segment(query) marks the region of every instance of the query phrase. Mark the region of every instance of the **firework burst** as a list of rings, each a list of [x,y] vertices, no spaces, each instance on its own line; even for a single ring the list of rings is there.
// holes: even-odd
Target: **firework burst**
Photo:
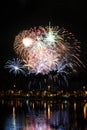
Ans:
[[[49,79],[56,82],[60,82],[62,78],[64,82],[68,85],[67,76],[73,73],[75,73],[76,74],[78,70],[81,66],[84,66],[80,59],[80,54],[81,50],[80,47],[80,43],[70,31],[69,33],[66,29],[55,26],[56,27],[49,26],[43,27],[39,26],[38,28],[35,27],[28,30],[24,30],[18,34],[15,38],[13,46],[16,53],[19,58],[7,61],[5,67],[5,68],[9,68],[11,70],[8,72],[14,72],[12,73],[17,74],[22,73],[29,76],[32,74],[34,76],[33,81],[33,83],[30,76],[29,81],[30,80],[29,84],[29,88],[33,85],[34,87],[37,81],[41,89],[41,87],[43,83],[47,83]],[[42,78],[38,77],[39,73]],[[26,68],[26,72],[25,70]],[[47,75],[47,79],[46,77]]]
[[[45,75],[45,74],[49,74],[52,71],[57,71],[59,74],[61,70],[66,73],[67,73],[66,68],[70,68],[74,71],[77,71],[77,67],[81,65],[81,63],[79,59],[80,53],[80,48],[78,40],[74,37],[74,35],[63,28],[56,27],[52,27],[48,26],[44,28],[40,26],[40,27],[37,28],[35,27],[28,30],[25,30],[19,33],[15,38],[14,45],[14,49],[17,54],[24,63],[24,65],[28,70],[31,73],[40,74],[38,73]]]
[[[7,61],[5,65],[5,68],[8,68],[10,73],[11,73],[11,72],[15,74],[15,75],[21,73],[25,74],[25,69],[23,65],[23,64],[20,59],[16,58],[17,59],[13,58],[15,59],[9,60]]]

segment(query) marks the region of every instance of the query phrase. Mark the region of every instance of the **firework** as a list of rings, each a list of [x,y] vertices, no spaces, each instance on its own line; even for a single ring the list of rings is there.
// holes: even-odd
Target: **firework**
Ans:
[[[17,54],[24,63],[24,65],[27,69],[29,74],[32,73],[39,74],[39,73],[43,75],[48,74],[53,71],[56,71],[57,73],[58,74],[63,73],[67,74],[72,72],[76,72],[78,67],[82,64],[80,60],[79,61],[80,51],[80,42],[75,38],[73,34],[68,32],[68,31],[63,28],[47,26],[46,28],[40,26],[40,27],[37,28],[35,27],[28,30],[25,30],[19,33],[15,38],[14,45],[14,49]]]
[[[13,58],[15,59],[9,60],[6,62],[5,67],[6,68],[10,69],[9,72],[11,72],[15,74],[15,75],[21,73],[25,74],[25,67],[24,69],[23,64],[20,59],[16,58],[17,59]]]
[[[29,84],[28,83],[29,90],[31,86],[34,87],[41,89],[44,88],[41,86],[45,86],[48,85],[54,86],[54,83],[57,83],[58,86],[64,85],[63,84],[68,86],[68,76],[70,76],[70,74],[76,74],[80,68],[84,66],[80,59],[80,54],[81,50],[80,47],[80,43],[75,37],[72,33],[63,28],[61,28],[57,26],[53,27],[54,26],[49,26],[43,27],[39,26],[38,28],[35,27],[28,30],[24,30],[19,33],[15,38],[13,46],[16,53],[18,57],[17,59],[9,60],[6,63],[5,68],[11,69],[9,71],[9,72],[13,72],[15,75],[18,74],[22,73],[26,76],[28,76]]]

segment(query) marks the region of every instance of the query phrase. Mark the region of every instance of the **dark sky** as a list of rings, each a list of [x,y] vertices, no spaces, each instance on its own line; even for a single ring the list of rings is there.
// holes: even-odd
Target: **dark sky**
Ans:
[[[84,0],[79,0],[81,1],[75,0],[6,0],[8,1],[4,0],[0,3],[0,67],[2,68],[5,62],[9,59],[13,58],[15,55],[13,48],[13,44],[15,36],[16,35],[22,30],[25,29],[27,29],[33,26],[40,26],[38,25],[47,26],[49,23],[50,20],[53,26],[57,25],[62,27],[63,26],[70,31],[75,34],[76,38],[80,41],[81,41],[82,52],[81,57],[84,63],[86,64],[87,62],[87,50],[86,52],[87,46],[87,5]]]

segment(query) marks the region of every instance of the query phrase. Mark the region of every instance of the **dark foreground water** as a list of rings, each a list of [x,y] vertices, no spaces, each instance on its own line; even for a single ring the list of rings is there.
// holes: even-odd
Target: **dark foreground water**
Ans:
[[[50,101],[36,100],[15,99],[1,99],[0,102],[0,130],[87,130],[87,100],[61,100],[53,101],[55,100]]]

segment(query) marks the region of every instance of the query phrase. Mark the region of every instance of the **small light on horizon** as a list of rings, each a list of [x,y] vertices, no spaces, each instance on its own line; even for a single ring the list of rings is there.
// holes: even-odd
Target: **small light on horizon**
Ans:
[[[13,87],[16,87],[15,83]]]

